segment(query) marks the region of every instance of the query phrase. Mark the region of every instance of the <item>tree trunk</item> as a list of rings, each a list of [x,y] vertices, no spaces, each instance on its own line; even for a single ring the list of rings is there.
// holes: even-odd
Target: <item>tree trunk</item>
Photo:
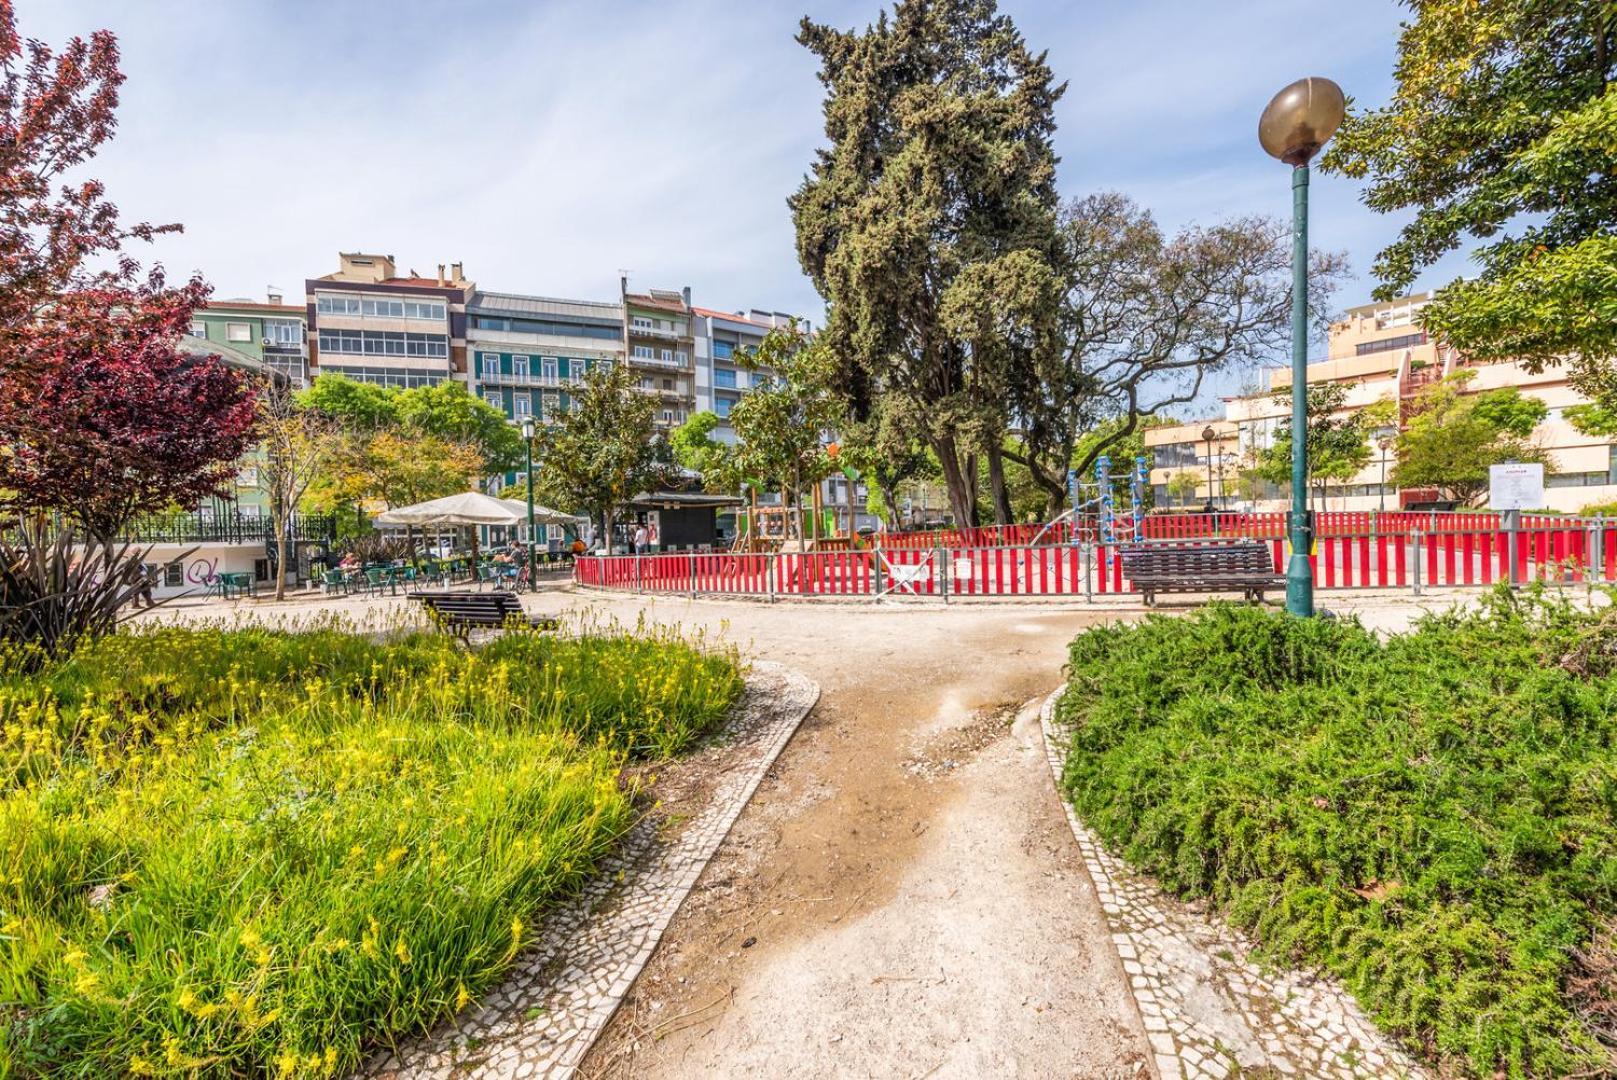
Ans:
[[[284,511],[278,514],[272,512],[272,524],[276,532],[277,563],[274,600],[279,601],[285,600],[285,589],[288,548],[288,525],[287,516]]]
[[[1006,485],[1003,455],[999,446],[990,444],[986,450],[988,461],[991,495],[994,509],[996,526],[1011,525],[1013,515]]]
[[[957,527],[970,528],[975,525],[976,503],[976,477],[963,472],[961,461],[957,455],[954,440],[949,437],[933,439],[933,448],[939,459],[943,471],[946,490]],[[967,467],[975,464],[968,454]]]

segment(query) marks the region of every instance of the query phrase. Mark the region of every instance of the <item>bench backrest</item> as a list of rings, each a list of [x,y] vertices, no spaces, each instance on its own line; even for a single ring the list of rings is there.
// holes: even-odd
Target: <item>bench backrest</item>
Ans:
[[[412,598],[419,600],[438,613],[451,619],[500,624],[511,616],[521,616],[523,612],[521,604],[517,597],[510,593],[441,592],[412,594]]]
[[[1121,552],[1125,574],[1192,576],[1202,574],[1235,573],[1275,573],[1271,552],[1265,545],[1254,543],[1129,548]]]

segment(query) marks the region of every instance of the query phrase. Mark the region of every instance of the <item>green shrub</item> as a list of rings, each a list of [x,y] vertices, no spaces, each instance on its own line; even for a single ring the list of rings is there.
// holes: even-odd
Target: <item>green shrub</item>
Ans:
[[[1425,618],[1412,632],[1383,643],[1353,621],[1301,620],[1244,606],[1214,605],[1189,618],[1152,617],[1139,626],[1102,628],[1074,640],[1061,716],[1075,727],[1064,787],[1081,816],[1114,848],[1179,895],[1210,897],[1279,960],[1323,966],[1341,977],[1379,1024],[1442,1065],[1478,1076],[1554,1076],[1596,1068],[1611,1061],[1568,989],[1579,951],[1617,910],[1617,679],[1612,624],[1535,592],[1519,598],[1501,589],[1477,612]]]
[[[516,632],[470,654],[441,635],[405,632],[378,639],[332,625],[306,630],[167,628],[121,633],[84,646],[70,659],[35,673],[0,677],[0,1076],[344,1075],[377,1045],[457,1010],[501,978],[543,907],[577,886],[634,820],[633,790],[621,781],[624,761],[678,753],[719,721],[741,690],[736,657],[655,634],[589,633],[575,639]]]

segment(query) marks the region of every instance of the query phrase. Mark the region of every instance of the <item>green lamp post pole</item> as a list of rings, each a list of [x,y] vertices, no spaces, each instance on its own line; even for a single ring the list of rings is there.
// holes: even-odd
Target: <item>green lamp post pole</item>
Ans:
[[[1344,117],[1345,103],[1341,89],[1331,80],[1308,76],[1293,83],[1275,95],[1260,117],[1259,140],[1266,153],[1292,166],[1293,222],[1293,281],[1291,310],[1292,504],[1289,527],[1291,553],[1286,572],[1287,611],[1305,617],[1314,615],[1312,567],[1310,561],[1313,538],[1312,515],[1307,504],[1307,408],[1308,162],[1333,135]]]
[[[528,531],[527,558],[529,574],[529,591],[536,591],[536,553],[535,548],[536,536],[533,465],[533,443],[535,432],[534,418],[530,415],[522,419],[522,432],[526,453],[526,504]]]

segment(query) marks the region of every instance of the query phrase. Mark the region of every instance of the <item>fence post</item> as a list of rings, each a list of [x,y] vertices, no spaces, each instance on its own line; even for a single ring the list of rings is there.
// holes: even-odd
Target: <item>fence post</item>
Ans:
[[[644,591],[642,556],[637,554],[634,556],[635,564],[636,592]]]
[[[694,600],[697,590],[697,556],[693,553],[689,558],[689,565],[690,597]]]
[[[1409,534],[1409,542],[1411,546],[1412,572],[1412,581],[1413,595],[1418,596],[1422,595],[1422,544],[1423,532],[1418,529],[1412,529]]]
[[[1092,603],[1093,596],[1094,544],[1085,542],[1082,546],[1083,558],[1083,590],[1086,603]]]
[[[1600,531],[1597,525],[1590,524],[1585,527],[1585,556],[1583,568],[1583,576],[1587,595],[1591,593],[1600,570],[1601,551],[1599,547]]]
[[[772,604],[775,600],[776,586],[776,578],[778,574],[778,554],[772,552],[765,555],[766,560],[765,577],[768,602]]]
[[[1519,586],[1518,560],[1519,542],[1520,511],[1513,509],[1504,511],[1504,526],[1507,538],[1507,554],[1509,565],[1507,580],[1513,588]]]
[[[934,561],[938,568],[938,579],[940,583],[940,591],[944,605],[949,603],[949,573],[950,569],[946,556],[946,549],[939,547],[934,549]]]

